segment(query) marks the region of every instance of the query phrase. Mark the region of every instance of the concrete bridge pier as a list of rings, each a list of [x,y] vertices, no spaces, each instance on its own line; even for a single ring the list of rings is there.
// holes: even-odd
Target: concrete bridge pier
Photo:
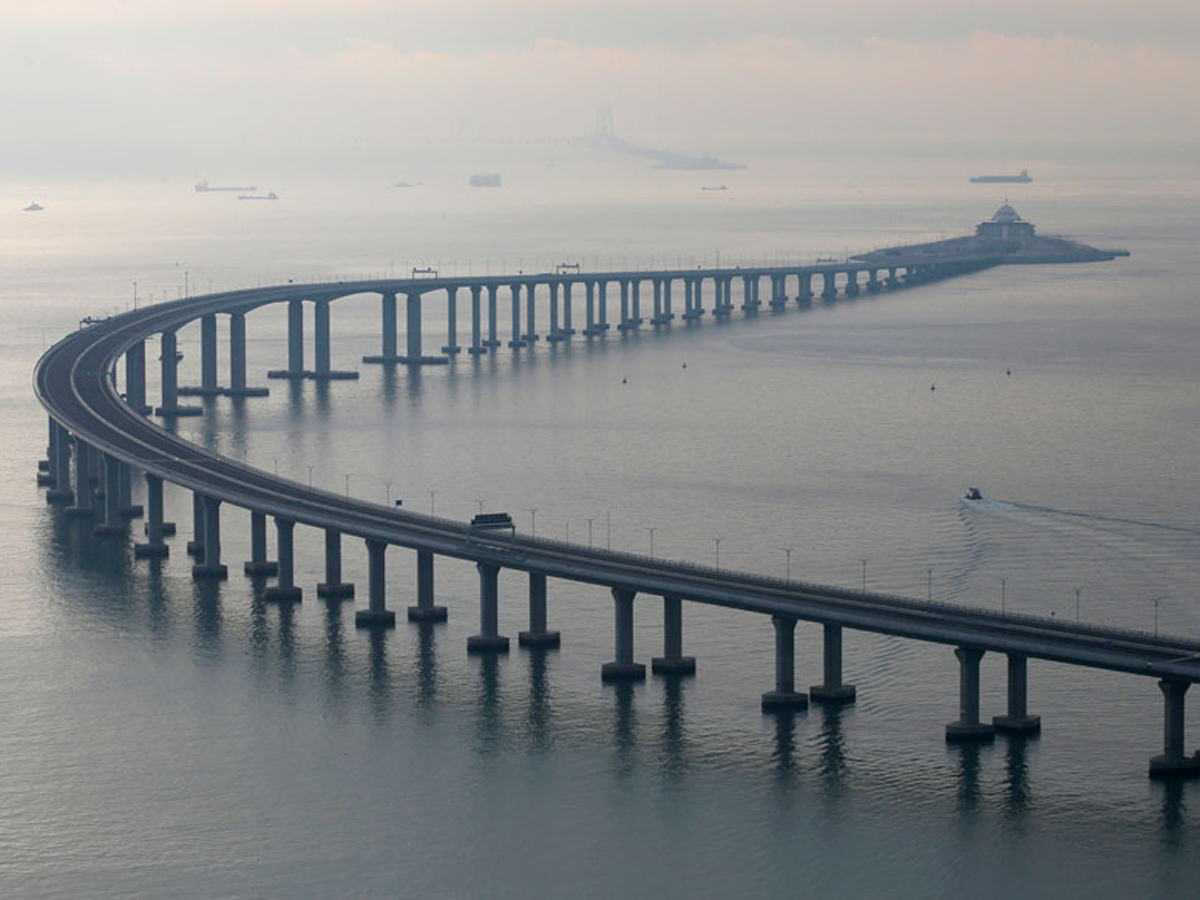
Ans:
[[[327,599],[348,599],[355,596],[355,587],[353,583],[343,582],[342,574],[341,533],[335,529],[327,528],[325,532],[325,581],[317,585],[317,596]]]
[[[204,541],[205,525],[203,497],[200,493],[192,491],[192,517],[193,521],[192,540],[188,541],[185,548],[187,554],[197,559],[202,559],[204,554]]]
[[[287,320],[288,328],[288,364],[286,369],[270,370],[267,374],[267,378],[294,379],[304,379],[308,374],[304,368],[304,314],[303,301],[299,299],[288,300]]]
[[[653,673],[665,675],[693,675],[696,669],[695,658],[691,656],[684,656],[682,652],[682,599],[676,596],[664,596],[664,656],[652,658],[651,668]]]
[[[837,298],[836,277],[836,273],[831,270],[823,272],[823,290],[821,295],[824,300],[833,300]]]
[[[480,633],[469,637],[467,643],[468,653],[500,652],[508,652],[510,645],[509,637],[498,635],[498,581],[499,565],[481,562],[476,564],[480,575]]]
[[[434,586],[434,555],[431,551],[417,550],[417,605],[408,607],[407,616],[409,621],[428,622],[442,622],[447,620],[447,607],[434,604],[435,591]]]
[[[138,340],[125,353],[126,385],[126,401],[134,410],[144,415],[148,414],[152,411],[146,401],[146,383],[145,344],[144,340]]]
[[[225,393],[230,396],[254,397],[267,396],[270,391],[264,387],[249,387],[247,383],[246,342],[246,314],[242,312],[231,312],[229,322],[230,352],[229,386]]]
[[[808,708],[808,696],[795,690],[794,671],[795,660],[794,637],[796,618],[774,615],[772,621],[775,633],[775,689],[764,693],[761,699],[761,706],[764,711],[793,710],[803,710]]]
[[[773,275],[771,278],[771,298],[769,302],[772,309],[779,311],[785,308],[788,301],[786,294],[786,275]]]
[[[994,726],[989,723],[982,723],[979,717],[980,661],[985,652],[981,649],[969,647],[959,647],[954,651],[960,665],[960,719],[946,726],[945,737],[947,742],[986,742],[994,739]]]
[[[560,332],[559,322],[558,293],[559,284],[556,282],[552,282],[548,285],[550,294],[549,303],[549,328],[547,336],[547,341],[552,342],[558,342],[563,340],[563,336]]]
[[[585,308],[586,324],[583,334],[586,336],[594,336],[600,333],[597,322],[595,304],[596,282],[590,281],[585,282]]]
[[[652,280],[652,301],[653,313],[650,322],[653,325],[663,324],[662,315],[662,293],[663,279],[656,279]]]
[[[244,570],[245,574],[253,577],[274,576],[278,574],[278,563],[267,559],[267,535],[266,514],[255,510],[251,510],[251,559],[244,562]]]
[[[134,554],[136,558],[164,558],[169,556],[169,548],[164,539],[164,516],[163,479],[148,472],[145,477],[146,481],[147,518],[146,525],[147,542],[134,544]]]
[[[1157,682],[1164,698],[1164,744],[1163,753],[1150,759],[1149,774],[1151,778],[1190,778],[1200,776],[1200,750],[1193,756],[1186,756],[1184,748],[1185,730],[1185,695],[1190,686],[1189,682],[1163,679]]]
[[[68,431],[51,418],[50,423],[51,447],[49,460],[53,481],[53,485],[46,495],[47,503],[71,503],[74,499],[74,493],[71,488],[71,467],[70,463],[72,442]]]
[[[400,357],[399,362],[409,365],[421,365],[444,364],[448,363],[448,358],[441,356],[427,356],[423,354],[422,325],[422,309],[423,301],[421,292],[413,290],[406,294],[406,327],[405,331],[406,347],[406,356]]]
[[[185,416],[202,415],[202,409],[198,407],[179,405],[177,334],[174,329],[162,332],[160,344],[161,390],[161,404],[153,411],[160,416]]]
[[[521,337],[520,295],[521,289],[519,284],[512,284],[510,288],[511,292],[512,316],[511,338],[508,343],[509,348],[517,349],[525,347],[526,343]]]
[[[1007,692],[1008,710],[1006,715],[993,717],[993,726],[997,731],[1022,734],[1032,734],[1040,731],[1041,723],[1040,716],[1029,715],[1027,711],[1027,658],[1024,653],[1007,653],[1007,663],[1008,673]]]
[[[529,572],[529,629],[518,633],[518,645],[530,647],[560,647],[560,632],[547,630],[547,581],[545,573]]]
[[[669,322],[675,318],[672,307],[672,286],[673,282],[671,278],[666,278],[662,280],[662,310],[661,317],[664,323]]]
[[[599,280],[597,290],[597,321],[596,328],[601,332],[606,332],[610,328],[607,316],[607,290],[608,282],[604,280]]]
[[[265,600],[273,602],[299,602],[302,598],[302,590],[295,585],[294,570],[294,521],[276,516],[277,583],[265,589],[263,595]]]
[[[620,292],[620,317],[617,330],[623,332],[634,328],[630,317],[629,294],[630,283],[628,279],[623,279],[619,282]]]
[[[612,592],[615,603],[615,659],[602,665],[601,677],[604,682],[619,681],[639,681],[645,679],[645,665],[633,661],[634,650],[633,607],[636,591],[622,588],[613,588]]]
[[[481,285],[474,285],[470,288],[471,294],[472,326],[472,342],[467,351],[469,355],[484,355],[488,350],[483,346],[482,337]]]
[[[68,516],[83,517],[94,515],[93,461],[95,451],[77,436],[74,440],[75,450],[75,480],[74,505],[67,507],[64,511]]]
[[[193,566],[192,573],[194,579],[226,579],[228,574],[226,566],[221,563],[220,518],[221,499],[211,496],[203,496],[204,523],[203,562]]]
[[[380,628],[395,627],[395,613],[386,608],[386,579],[385,556],[387,546],[386,542],[366,538],[368,557],[368,608],[356,610],[355,621],[357,627]]]
[[[377,355],[369,355],[362,358],[363,363],[393,364],[401,361],[398,353],[398,333],[397,302],[395,292],[386,291],[381,294],[381,353]]]
[[[799,306],[806,306],[810,304],[813,298],[812,285],[812,272],[800,272],[798,276],[799,281],[796,300]]]
[[[130,466],[122,462],[118,466],[118,505],[119,515],[125,519],[140,518],[144,513],[143,505],[132,503],[132,474]]]
[[[852,297],[860,295],[860,287],[858,278],[859,270],[851,269],[846,272],[847,280],[845,291],[847,297]]]
[[[644,321],[640,311],[640,297],[641,279],[634,279],[631,286],[631,325],[636,330]]]
[[[823,629],[823,684],[810,686],[809,695],[813,701],[833,705],[839,705],[854,702],[856,698],[856,685],[843,683],[842,625],[824,624]]]
[[[536,331],[536,307],[535,303],[536,285],[534,282],[529,282],[526,286],[527,305],[526,306],[526,317],[527,321],[525,334],[522,337],[528,346],[533,346],[540,338]]]
[[[107,536],[124,534],[127,525],[120,513],[120,461],[111,455],[96,453],[101,464],[104,487],[103,506],[103,519],[93,527],[93,534]]]
[[[181,386],[177,388],[178,395],[211,397],[223,394],[224,390],[218,383],[217,377],[218,359],[217,318],[215,312],[200,317],[201,335],[201,383],[197,385]]]
[[[461,352],[461,348],[457,343],[457,286],[447,286],[447,325],[448,335],[447,344],[441,348],[443,353],[452,356]]]
[[[878,293],[881,289],[881,284],[878,277],[878,270],[873,267],[868,272],[868,278],[866,286],[869,293]]]
[[[684,310],[682,317],[686,322],[701,318],[704,312],[700,304],[702,279],[684,278]]]
[[[497,310],[499,285],[488,285],[488,339],[484,344],[490,351],[502,345],[498,336],[498,315]]]
[[[576,333],[573,327],[572,316],[572,302],[573,282],[567,281],[562,285],[563,291],[562,324],[561,333],[564,337],[564,339],[568,339]]]
[[[758,295],[759,283],[759,276],[745,275],[743,278],[743,300],[741,308],[743,312],[753,312],[759,309],[761,305]]]
[[[322,381],[359,379],[359,372],[351,370],[333,370],[331,364],[331,300],[319,300],[314,303],[314,371],[305,373],[307,377]]]

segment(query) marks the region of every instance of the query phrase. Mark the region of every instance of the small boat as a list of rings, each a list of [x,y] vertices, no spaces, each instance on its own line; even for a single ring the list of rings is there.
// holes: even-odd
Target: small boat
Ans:
[[[253,195],[239,194],[237,198],[239,200],[257,200],[274,201],[279,199],[278,195],[273,191],[263,195]]]
[[[27,206],[23,208],[23,211],[41,211],[45,208],[34,200]]]
[[[978,501],[984,499],[978,487],[971,486],[973,487],[969,487],[964,497],[965,500],[972,501]]]

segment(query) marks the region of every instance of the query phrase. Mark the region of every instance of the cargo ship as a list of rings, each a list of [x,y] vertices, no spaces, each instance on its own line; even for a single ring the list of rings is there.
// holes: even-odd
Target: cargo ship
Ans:
[[[278,195],[273,191],[263,195],[256,195],[238,194],[238,200],[264,200],[273,201],[279,199]]]
[[[202,180],[195,184],[194,189],[197,192],[225,192],[254,191],[258,190],[257,186],[210,186],[206,180]]]
[[[1027,169],[1022,169],[1018,175],[982,175],[969,178],[970,183],[1029,183],[1033,180],[1029,175]]]
[[[470,176],[469,181],[469,185],[473,187],[501,187],[501,175],[498,173],[478,173]]]

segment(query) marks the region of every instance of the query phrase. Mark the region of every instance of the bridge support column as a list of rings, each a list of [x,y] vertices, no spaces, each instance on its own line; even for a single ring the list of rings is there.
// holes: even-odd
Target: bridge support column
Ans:
[[[794,677],[795,652],[794,647],[795,618],[775,615],[772,619],[775,635],[775,689],[762,695],[761,704],[763,711],[784,710],[802,710],[808,708],[808,696],[795,690]]]
[[[275,520],[276,528],[277,570],[278,577],[276,584],[266,589],[263,594],[265,600],[276,602],[299,602],[302,598],[302,590],[295,585],[294,570],[294,521],[276,516]]]
[[[474,285],[470,288],[471,294],[472,326],[472,342],[468,350],[468,355],[481,355],[487,352],[482,342],[482,321],[481,298],[482,286]]]
[[[631,317],[630,324],[632,328],[636,330],[643,322],[643,318],[640,313],[640,295],[641,279],[634,279],[631,286]]]
[[[119,515],[125,519],[131,519],[141,517],[144,513],[143,505],[132,503],[131,467],[127,464],[121,462],[118,466],[118,493]]]
[[[787,303],[785,284],[786,275],[773,275],[771,278],[771,298],[769,302],[772,309],[778,311],[784,309]]]
[[[560,643],[560,632],[547,630],[547,600],[546,577],[545,573],[529,572],[529,630],[519,632],[518,641],[521,646],[538,647],[558,647]]]
[[[630,316],[629,296],[630,282],[626,279],[622,279],[619,284],[620,290],[620,318],[618,324],[618,331],[623,332],[634,328]]]
[[[826,271],[823,273],[824,285],[823,290],[821,295],[823,299],[830,300],[836,299],[837,294],[836,283],[836,273],[833,271]]]
[[[556,282],[552,282],[548,285],[549,289],[549,328],[547,336],[547,340],[551,342],[557,342],[564,339],[559,330],[559,319],[558,302],[559,284]]]
[[[431,551],[417,550],[417,605],[408,607],[407,616],[409,621],[428,622],[441,622],[447,620],[447,610],[445,606],[435,605],[434,572],[434,555]]]
[[[104,491],[103,520],[92,528],[95,535],[119,535],[125,532],[126,524],[120,513],[120,462],[110,455],[97,453],[102,469]]]
[[[217,378],[218,356],[217,333],[217,318],[215,314],[208,314],[201,317],[201,360],[202,366],[201,389],[202,394],[206,396],[214,396],[219,394],[223,391],[218,385]]]
[[[163,558],[169,556],[169,547],[164,540],[164,521],[163,478],[147,473],[145,477],[146,481],[147,518],[146,525],[147,542],[134,545],[134,555],[138,558]]]
[[[381,353],[377,355],[369,355],[362,358],[363,363],[372,363],[393,364],[399,362],[397,337],[398,333],[397,302],[395,292],[386,291],[381,293]]]
[[[83,517],[94,515],[93,463],[95,451],[76,436],[75,441],[75,503],[64,510],[67,515]]]
[[[258,511],[251,510],[251,559],[244,562],[244,573],[253,577],[273,576],[278,574],[278,562],[269,561],[267,557],[267,537],[266,514]]]
[[[946,726],[945,738],[948,742],[991,741],[994,737],[994,725],[987,723],[982,723],[979,718],[980,661],[985,652],[981,649],[968,647],[959,647],[954,651],[960,665],[960,719]]]
[[[860,295],[860,287],[858,281],[859,271],[852,269],[847,271],[847,280],[845,290],[846,296],[852,297]]]
[[[666,278],[662,280],[662,318],[664,324],[675,318],[672,308],[672,279]]]
[[[519,284],[514,284],[510,286],[511,293],[512,315],[511,337],[508,343],[509,348],[517,349],[527,346],[521,337],[520,296],[521,289]]]
[[[454,355],[461,352],[461,348],[457,343],[457,286],[448,286],[447,291],[447,312],[448,334],[447,344],[442,347],[442,352],[449,355]]]
[[[567,340],[576,333],[572,323],[572,296],[573,282],[568,281],[563,283],[562,329],[561,333],[564,339]]]
[[[536,331],[536,312],[535,299],[536,287],[535,283],[531,282],[526,285],[526,296],[527,300],[526,311],[526,333],[522,336],[528,346],[533,346],[540,338]]]
[[[47,503],[68,503],[73,501],[74,493],[71,489],[70,473],[71,439],[67,430],[50,419],[50,462],[53,478],[53,486],[46,494]]]
[[[128,349],[125,356],[126,376],[126,401],[133,409],[141,414],[147,414],[151,411],[146,402],[146,385],[145,344],[144,340],[139,340]]]
[[[193,490],[192,497],[193,538],[186,545],[186,553],[197,559],[202,559],[204,554],[204,532],[205,526],[203,496],[197,492]]]
[[[743,312],[751,312],[757,310],[760,306],[760,302],[758,298],[758,287],[759,277],[747,275],[743,277],[743,302],[741,308]]]
[[[488,339],[485,345],[491,350],[501,346],[498,336],[498,314],[497,310],[499,286],[495,285],[488,285]]]
[[[836,705],[851,703],[856,699],[856,685],[843,683],[842,626],[826,623],[823,627],[823,684],[810,686],[809,691],[810,698],[815,702]]]
[[[601,280],[597,286],[597,322],[596,327],[600,333],[609,331],[609,325],[607,317],[607,281]]]
[[[867,289],[869,293],[876,293],[880,291],[881,285],[878,276],[878,270],[872,267],[868,272]]]
[[[385,554],[388,545],[384,542],[367,538],[366,543],[368,554],[368,588],[369,604],[367,609],[357,610],[355,617],[356,627],[395,627],[395,613],[386,608],[386,579]]]
[[[230,344],[230,384],[226,392],[230,396],[257,397],[268,396],[269,390],[264,387],[249,387],[247,383],[246,340],[246,316],[244,312],[232,312],[230,316],[229,326]]]
[[[1188,778],[1200,776],[1200,752],[1193,756],[1186,756],[1184,748],[1185,730],[1185,695],[1190,686],[1189,682],[1163,679],[1157,682],[1164,698],[1164,741],[1163,754],[1151,758],[1149,766],[1149,774],[1151,778],[1183,777]]]
[[[477,563],[480,579],[480,633],[468,638],[467,645],[468,653],[497,652],[508,652],[510,644],[509,637],[498,635],[498,580],[499,566],[488,563]]]
[[[325,581],[317,585],[317,595],[327,599],[348,599],[353,597],[355,593],[354,584],[342,581],[341,533],[334,529],[325,529]]]
[[[331,300],[319,300],[314,303],[314,359],[315,371],[307,373],[307,377],[320,381],[341,380],[354,380],[359,378],[359,372],[351,370],[332,370],[331,365]]]
[[[812,286],[812,272],[802,271],[798,273],[797,305],[806,306],[810,304],[813,297]]]
[[[156,414],[162,416],[181,416],[202,415],[201,407],[179,406],[178,363],[177,334],[173,329],[162,333],[160,345],[161,387],[161,405],[154,410]]]
[[[288,365],[286,369],[268,371],[267,378],[298,379],[306,378],[308,374],[304,368],[304,314],[303,301],[299,299],[288,300],[287,320],[288,328]]]
[[[652,658],[652,671],[657,674],[670,675],[693,675],[696,669],[694,657],[682,655],[682,599],[676,596],[664,596],[664,652],[662,657]]]
[[[586,336],[593,336],[599,333],[595,313],[595,294],[596,282],[589,281],[585,283],[585,308],[586,324],[583,334]]]
[[[696,320],[702,317],[703,311],[701,304],[701,295],[702,279],[684,278],[684,312],[682,318],[688,321]]]
[[[194,579],[227,579],[227,568],[220,560],[221,552],[220,529],[220,499],[206,495],[203,499],[204,525],[203,562],[193,566],[192,573]]]
[[[636,591],[622,588],[613,588],[612,592],[615,603],[615,660],[602,665],[601,676],[603,681],[639,681],[645,679],[645,665],[633,661],[634,648],[633,607]]]
[[[998,731],[1012,733],[1030,734],[1039,732],[1041,725],[1040,716],[1030,716],[1027,711],[1027,658],[1024,653],[1007,653],[1008,678],[1007,687],[1008,710],[1006,715],[993,717],[993,726]]]
[[[654,325],[663,324],[662,309],[662,291],[664,279],[655,278],[652,282],[652,295],[653,313],[650,322]]]

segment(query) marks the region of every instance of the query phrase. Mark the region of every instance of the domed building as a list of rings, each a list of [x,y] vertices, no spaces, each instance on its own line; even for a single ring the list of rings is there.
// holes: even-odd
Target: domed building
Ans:
[[[1033,224],[1022,219],[1013,207],[1006,202],[996,211],[991,219],[977,224],[975,232],[978,239],[991,243],[1001,243],[1009,245],[1015,249],[1026,245],[1034,238],[1035,228]]]

